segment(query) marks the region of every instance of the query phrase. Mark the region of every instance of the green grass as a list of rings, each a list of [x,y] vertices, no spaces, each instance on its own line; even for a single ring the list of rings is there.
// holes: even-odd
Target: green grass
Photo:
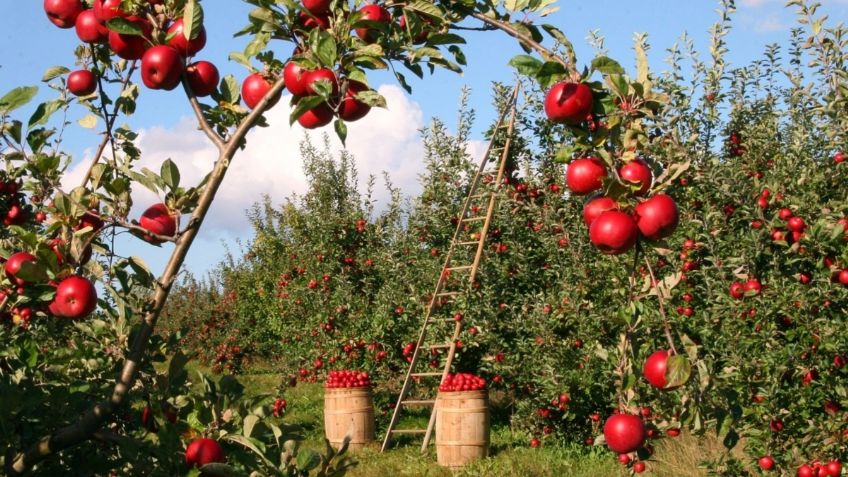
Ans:
[[[590,447],[546,441],[542,447],[535,449],[528,447],[529,436],[523,432],[512,432],[507,422],[492,422],[490,457],[453,472],[436,464],[435,448],[431,445],[429,454],[420,453],[420,438],[409,437],[395,444],[385,453],[379,453],[379,442],[351,454],[358,464],[348,475],[352,477],[388,476],[393,477],[487,476],[544,477],[623,477],[629,475],[626,469],[617,462],[616,456],[604,447]],[[684,433],[681,437],[674,439],[663,439],[656,442],[654,458],[647,462],[648,471],[645,475],[656,477],[699,477],[707,474],[697,466],[701,460],[721,453],[721,446],[713,439],[698,439]],[[319,450],[324,449],[323,416],[323,386],[319,384],[299,384],[295,387],[286,389],[283,397],[287,400],[288,407],[284,420],[287,426],[302,434],[304,447]],[[238,377],[249,394],[274,391],[280,383],[280,375],[270,374],[247,374]],[[428,410],[401,420],[399,428],[423,428],[427,425]],[[382,436],[389,417],[378,414],[378,440]]]
[[[482,476],[522,476],[557,477],[561,476],[586,477],[614,477],[626,475],[611,453],[599,448],[546,446],[533,450],[526,444],[529,438],[525,433],[513,433],[505,423],[494,422],[492,427],[490,457],[453,472],[436,464],[435,447],[431,446],[429,454],[420,453],[420,439],[411,438],[398,442],[386,453],[379,453],[379,443],[351,454],[359,464],[347,475],[353,477],[391,476],[395,477]],[[323,386],[319,384],[300,384],[294,388],[287,389],[284,396],[288,404],[285,420],[287,425],[302,432],[305,439],[302,446],[318,450],[323,448]],[[249,374],[238,377],[249,392],[267,392],[275,389],[279,382],[279,377],[272,374]],[[401,421],[399,428],[426,427],[428,415],[426,410]],[[389,416],[378,416],[378,440],[382,434]]]

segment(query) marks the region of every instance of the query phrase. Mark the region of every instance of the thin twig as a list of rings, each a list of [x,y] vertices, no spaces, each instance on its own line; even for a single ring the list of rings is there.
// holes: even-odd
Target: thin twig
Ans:
[[[645,262],[651,281],[651,285],[656,289],[659,306],[659,310],[663,321],[665,335],[672,352],[674,355],[678,354],[672,337],[670,324],[665,311],[664,302],[664,298],[662,295],[662,291],[657,282],[647,255],[644,257]]]

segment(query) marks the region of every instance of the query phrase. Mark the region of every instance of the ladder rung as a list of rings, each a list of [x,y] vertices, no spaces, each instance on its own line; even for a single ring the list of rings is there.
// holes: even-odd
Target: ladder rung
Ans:
[[[480,198],[484,197],[489,196],[493,193],[491,192],[484,192],[486,193],[477,194],[470,196],[473,199]]]
[[[465,265],[463,266],[447,267],[446,270],[454,271],[471,269],[474,266],[470,265]]]
[[[434,405],[436,401],[434,400],[406,400],[401,402],[401,404],[406,405]]]
[[[449,343],[441,343],[439,344],[433,344],[426,346],[427,348],[432,349],[446,349],[450,348],[451,344]]]
[[[471,222],[485,220],[486,218],[486,216],[479,216],[475,217],[471,217],[462,219],[463,222]]]
[[[461,292],[441,292],[435,295],[438,297],[444,297],[453,296],[457,296],[461,294]]]
[[[426,429],[393,429],[395,430],[390,430],[390,433],[401,434],[421,434],[426,433]]]
[[[418,377],[438,376],[442,376],[444,374],[441,372],[421,372],[417,373],[411,373],[411,376]]]
[[[457,245],[463,245],[461,246],[470,245],[479,245],[479,241],[466,241],[462,242],[458,242]]]

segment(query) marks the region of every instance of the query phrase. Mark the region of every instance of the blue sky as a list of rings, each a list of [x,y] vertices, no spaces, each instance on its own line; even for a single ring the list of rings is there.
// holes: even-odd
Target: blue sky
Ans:
[[[521,52],[513,40],[497,32],[466,32],[468,67],[462,76],[442,70],[423,80],[412,79],[413,95],[402,94],[389,74],[375,74],[369,79],[389,100],[389,111],[381,111],[352,126],[348,145],[359,161],[361,176],[388,171],[397,185],[414,192],[421,154],[416,130],[438,116],[453,126],[460,89],[464,86],[472,87],[472,105],[478,112],[477,132],[482,130],[493,115],[488,94],[490,81],[510,81],[513,74],[507,63],[510,57]],[[655,71],[664,69],[665,50],[676,42],[684,31],[692,37],[698,50],[706,58],[709,42],[707,31],[716,20],[717,3],[709,0],[595,0],[591,2],[559,0],[560,11],[544,20],[562,29],[574,43],[581,66],[590,60],[593,52],[585,39],[592,29],[605,36],[608,53],[627,67],[632,65],[632,39],[635,32],[647,32],[652,49],[649,56]],[[249,239],[242,212],[264,192],[276,202],[304,187],[299,171],[297,145],[305,132],[288,126],[286,100],[268,115],[273,130],[256,131],[248,139],[254,143],[237,161],[207,224],[187,261],[190,271],[202,273],[224,256],[224,243],[233,245],[236,239]],[[38,84],[44,71],[53,64],[73,67],[73,51],[78,43],[73,30],[60,30],[47,21],[40,0],[16,1],[16,8],[6,8],[0,34],[4,54],[0,56],[0,95],[15,86]],[[182,168],[187,181],[197,177],[212,163],[212,151],[193,130],[189,107],[178,92],[143,91],[137,114],[126,122],[142,131],[141,146],[147,166],[153,167],[169,156]],[[789,29],[794,23],[794,12],[783,7],[784,0],[738,0],[734,28],[728,37],[730,65],[743,65],[760,57],[768,43],[786,44]],[[231,36],[245,24],[249,6],[235,0],[208,0],[204,2],[209,41],[197,58],[215,62],[224,74],[231,73],[240,79],[246,75],[244,68],[226,60],[228,52],[242,50],[247,40]],[[65,146],[77,162],[84,161],[98,139],[90,130],[74,128],[67,133]],[[159,249],[129,240],[120,243],[124,253],[144,256],[156,271],[163,265],[171,246]],[[822,12],[829,13],[832,21],[848,19],[848,0],[824,0]],[[143,193],[135,198],[141,207],[156,199]],[[49,99],[53,92],[42,85],[40,99]],[[274,49],[281,56],[290,46],[282,45]],[[86,114],[78,107],[71,120]]]

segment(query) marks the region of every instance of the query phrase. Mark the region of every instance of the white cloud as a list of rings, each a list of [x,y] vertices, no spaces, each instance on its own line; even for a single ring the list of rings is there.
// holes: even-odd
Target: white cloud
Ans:
[[[756,32],[765,33],[779,31],[787,31],[790,27],[782,21],[777,14],[773,13],[764,18],[757,20],[754,27]]]
[[[331,135],[331,151],[335,153],[342,147],[330,125],[319,130],[308,132],[296,124],[289,127],[290,97],[286,96],[266,116],[270,127],[254,129],[248,136],[246,149],[237,153],[218,194],[204,226],[205,235],[212,238],[223,232],[243,236],[247,223],[244,212],[267,193],[276,204],[293,193],[303,193],[306,188],[299,147],[306,134],[311,134],[314,144],[321,145],[323,131]],[[398,86],[384,85],[378,89],[388,102],[388,109],[375,108],[364,118],[348,125],[347,149],[354,155],[363,189],[368,175],[374,174],[379,178],[375,199],[385,201],[389,195],[382,187],[382,171],[388,172],[393,184],[407,194],[416,194],[420,188],[417,175],[423,170],[422,160],[423,150],[418,131],[423,125],[423,114],[418,104],[411,101]],[[138,166],[158,171],[163,160],[170,158],[179,166],[182,186],[195,185],[211,168],[216,157],[216,150],[197,128],[193,118],[186,117],[172,127],[156,127],[140,130],[137,143],[143,157]],[[133,198],[137,205],[135,215],[158,199],[141,186],[137,186]],[[68,173],[64,184],[78,184],[89,161],[83,160]]]

